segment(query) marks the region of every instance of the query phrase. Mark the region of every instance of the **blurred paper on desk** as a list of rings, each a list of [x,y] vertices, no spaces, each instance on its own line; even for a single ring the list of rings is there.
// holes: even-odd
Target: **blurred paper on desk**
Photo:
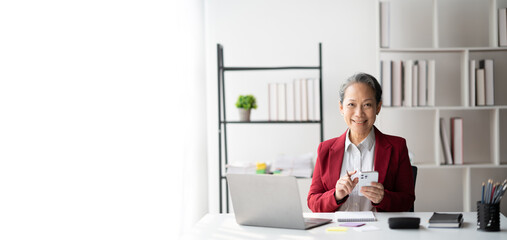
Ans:
[[[356,231],[360,232],[375,231],[379,230],[381,229],[375,226],[367,225],[369,226],[364,226],[356,228],[352,228]]]
[[[281,175],[287,175],[299,177],[305,177],[310,178],[312,174],[313,169],[312,158],[313,153],[306,153],[308,154],[298,155],[299,156],[283,155],[279,156],[274,162],[272,168],[275,171],[279,170]]]
[[[241,162],[237,162],[235,163],[226,164],[227,174],[256,174],[256,165],[255,163]]]

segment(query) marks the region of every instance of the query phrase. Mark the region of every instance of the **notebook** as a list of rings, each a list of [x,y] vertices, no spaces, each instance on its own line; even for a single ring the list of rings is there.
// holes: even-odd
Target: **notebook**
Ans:
[[[336,216],[338,222],[365,222],[376,221],[376,217],[372,211],[360,211],[356,212],[342,211],[337,211],[339,212],[335,212],[335,218]]]
[[[234,212],[237,223],[241,225],[298,229],[308,229],[329,223],[333,219],[307,218],[303,217],[298,185],[295,176],[268,175],[264,174],[227,174],[226,177],[230,192]]]
[[[440,213],[434,212],[430,219],[429,218],[429,223],[428,227],[433,228],[460,228],[463,222],[463,214],[459,213],[452,213],[454,214],[446,213]]]

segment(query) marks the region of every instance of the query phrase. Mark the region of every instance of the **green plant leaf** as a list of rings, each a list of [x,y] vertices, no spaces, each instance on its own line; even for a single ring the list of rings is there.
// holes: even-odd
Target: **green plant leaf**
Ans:
[[[258,108],[257,107],[256,100],[254,96],[252,95],[240,95],[236,103],[236,107],[238,108],[242,108],[248,110],[253,108],[254,109]]]

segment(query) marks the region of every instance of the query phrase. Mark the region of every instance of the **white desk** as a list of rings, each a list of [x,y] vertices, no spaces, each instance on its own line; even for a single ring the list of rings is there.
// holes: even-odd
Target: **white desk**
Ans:
[[[474,240],[481,239],[494,240],[498,239],[507,240],[507,218],[501,214],[501,231],[497,232],[486,232],[476,230],[477,215],[476,212],[468,212],[464,213],[464,223],[462,228],[454,229],[428,228],[428,220],[433,212],[424,212],[414,213],[404,212],[402,213],[374,213],[379,221],[366,223],[366,225],[372,225],[380,228],[380,230],[367,232],[358,232],[351,228],[344,232],[326,232],[325,228],[340,226],[335,220],[328,224],[308,230],[299,230],[259,227],[243,226],[236,223],[234,215],[230,214],[206,214],[195,226],[192,233],[183,237],[183,239],[243,240],[286,240],[341,239],[352,240],[356,239],[369,240],[391,239],[396,240],[416,239],[445,240],[451,240],[455,239],[462,240]],[[421,220],[420,228],[416,230],[393,230],[388,227],[388,217],[419,217]],[[315,217],[332,219],[333,214],[327,213],[305,213],[304,217]]]

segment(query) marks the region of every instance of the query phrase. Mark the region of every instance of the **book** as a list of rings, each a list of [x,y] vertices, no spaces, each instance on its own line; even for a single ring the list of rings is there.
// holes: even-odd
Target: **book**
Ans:
[[[387,60],[382,60],[381,63],[381,81],[383,94],[383,98],[382,101],[384,106],[392,106],[391,99],[391,61]]]
[[[451,150],[453,162],[455,164],[463,165],[463,119],[459,117],[455,117],[451,118]]]
[[[413,79],[412,85],[413,89],[412,90],[412,106],[418,106],[418,95],[419,89],[418,91],[419,79],[418,81],[419,75],[419,69],[418,64],[416,61],[413,66],[412,75],[412,81]]]
[[[425,60],[419,60],[418,63],[418,68],[419,66],[418,73],[418,79],[419,83],[418,90],[418,106],[427,106],[427,61]]]
[[[380,47],[383,48],[388,48],[390,44],[390,2],[382,1],[380,3]]]
[[[501,8],[503,9],[498,9],[498,34],[499,46],[507,46],[507,9],[505,8]]]
[[[300,79],[296,79],[293,81],[294,85],[294,120],[297,121],[301,121],[301,81]]]
[[[287,110],[287,121],[293,121],[295,120],[294,115],[294,82],[288,82],[290,83],[286,83],[286,96],[287,102],[286,100]]]
[[[446,213],[440,213],[434,212],[433,214],[428,221],[429,223],[428,227],[433,228],[460,228],[463,222],[463,214],[459,213],[454,214]]]
[[[315,116],[314,120],[318,121],[321,120],[320,117],[320,106],[321,108],[320,101],[320,80],[321,79],[318,78],[314,79],[314,99],[315,108],[314,106],[315,112]]]
[[[481,60],[479,63],[481,69],[484,69],[484,75],[485,95],[485,105],[494,105],[494,85],[493,64],[493,60],[489,59],[484,59],[486,60]]]
[[[308,120],[312,120],[311,121],[315,120],[315,100],[314,96],[315,92],[313,88],[314,88],[314,83],[315,79],[307,79],[307,83],[308,99]]]
[[[403,74],[404,72],[403,83],[404,90],[403,99],[403,106],[410,107],[412,106],[412,88],[413,78],[412,80],[413,72],[412,74],[413,66],[413,61],[411,60],[406,60],[403,65]]]
[[[430,106],[435,106],[435,80],[435,64],[436,64],[435,60],[430,60],[428,61],[427,70],[427,105]]]
[[[307,79],[302,79],[300,80],[301,96],[301,121],[308,121],[309,114],[308,103],[308,90]]]
[[[376,221],[376,217],[372,211],[359,211],[355,212],[351,211],[339,211],[335,212],[335,218],[336,216],[338,222],[363,222]]]
[[[278,121],[286,121],[287,119],[287,106],[286,101],[287,103],[286,92],[286,84],[284,83],[278,83],[278,102],[278,114],[277,112],[278,117]]]
[[[476,72],[476,79],[477,83],[476,88],[476,96],[477,106],[484,106],[486,101],[485,94],[485,76],[484,69],[477,69]]]
[[[453,164],[452,156],[450,146],[450,140],[448,132],[446,127],[445,120],[444,118],[440,118],[440,134],[442,147],[444,155],[445,163],[446,164],[450,165]]]
[[[402,62],[399,60],[394,60],[396,61],[392,61],[392,106],[400,107],[402,104]]]
[[[268,120],[271,121],[276,121],[278,120],[277,115],[278,102],[277,101],[277,92],[278,92],[276,83],[269,83],[268,86]]]
[[[475,60],[471,60],[470,62],[469,71],[469,95],[470,103],[469,101],[470,106],[476,106],[476,73],[475,75],[476,69],[476,62]]]

